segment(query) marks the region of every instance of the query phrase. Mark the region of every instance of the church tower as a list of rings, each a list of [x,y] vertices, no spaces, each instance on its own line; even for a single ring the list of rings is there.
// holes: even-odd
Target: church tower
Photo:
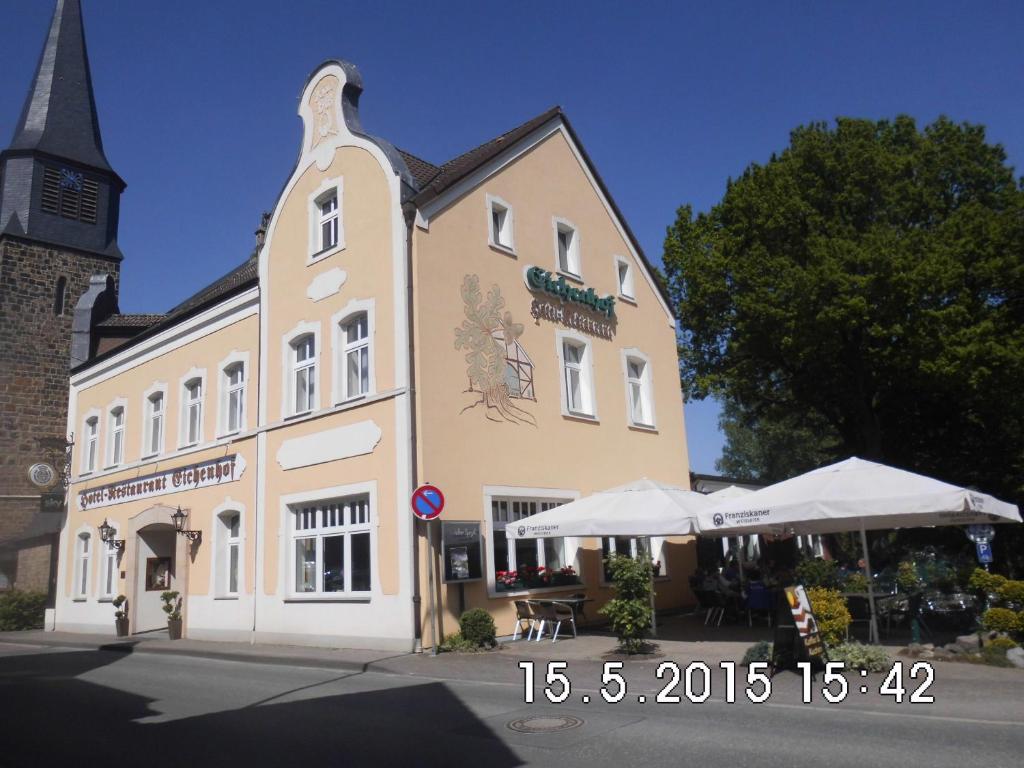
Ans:
[[[74,302],[89,290],[91,275],[111,276],[105,298],[106,311],[115,311],[121,255],[117,242],[120,197],[126,185],[109,164],[103,148],[85,41],[80,0],[58,0],[37,68],[9,146],[0,153],[0,438],[0,589],[13,587],[53,592],[56,534],[63,520],[62,510],[41,511],[43,490],[29,480],[29,467],[40,461],[59,465],[53,445],[68,434],[67,407]],[[59,481],[51,491],[62,491]]]

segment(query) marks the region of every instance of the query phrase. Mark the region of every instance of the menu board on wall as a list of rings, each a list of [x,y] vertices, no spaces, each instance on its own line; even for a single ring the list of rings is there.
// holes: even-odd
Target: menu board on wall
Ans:
[[[443,578],[445,583],[460,583],[482,579],[482,543],[480,522],[445,521],[442,524],[442,551],[444,567]]]

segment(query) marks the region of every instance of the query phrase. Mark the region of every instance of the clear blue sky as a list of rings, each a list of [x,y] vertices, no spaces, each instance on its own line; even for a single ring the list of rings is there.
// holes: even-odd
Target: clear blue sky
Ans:
[[[296,99],[308,73],[324,58],[345,57],[360,66],[366,87],[360,106],[367,129],[428,160],[442,162],[558,103],[564,107],[650,258],[659,262],[664,232],[682,202],[705,210],[720,199],[727,179],[786,145],[789,131],[798,124],[844,116],[879,118],[907,113],[926,123],[940,114],[988,126],[990,140],[1002,143],[1019,169],[1024,155],[1024,2],[1002,2],[600,3],[594,2],[442,3],[340,2],[336,0],[182,0],[172,3],[83,1],[88,45],[107,156],[129,185],[122,202],[120,241],[124,254],[121,310],[129,312],[163,311],[247,257],[260,212],[270,208],[294,161],[301,134]],[[44,38],[53,3],[46,0],[0,0],[0,141],[7,145]],[[691,463],[697,472],[711,472],[722,445],[714,403],[694,403],[687,410]]]

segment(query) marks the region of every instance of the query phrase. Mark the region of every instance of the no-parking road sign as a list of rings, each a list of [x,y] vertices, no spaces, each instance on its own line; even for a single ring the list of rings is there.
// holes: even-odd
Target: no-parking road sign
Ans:
[[[444,496],[438,487],[427,484],[416,489],[411,498],[411,505],[414,515],[422,520],[429,521],[438,517],[445,506]]]

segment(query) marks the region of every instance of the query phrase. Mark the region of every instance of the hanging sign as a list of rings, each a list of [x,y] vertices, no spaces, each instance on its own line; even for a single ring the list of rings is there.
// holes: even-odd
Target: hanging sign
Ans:
[[[415,490],[411,498],[411,506],[413,513],[417,518],[427,521],[433,520],[439,516],[444,507],[444,497],[440,489],[432,485],[425,484]]]
[[[233,454],[223,457],[167,470],[139,477],[135,477],[93,488],[85,488],[77,492],[77,503],[80,510],[99,508],[131,501],[233,482],[241,478],[245,468],[245,460],[241,455]]]

